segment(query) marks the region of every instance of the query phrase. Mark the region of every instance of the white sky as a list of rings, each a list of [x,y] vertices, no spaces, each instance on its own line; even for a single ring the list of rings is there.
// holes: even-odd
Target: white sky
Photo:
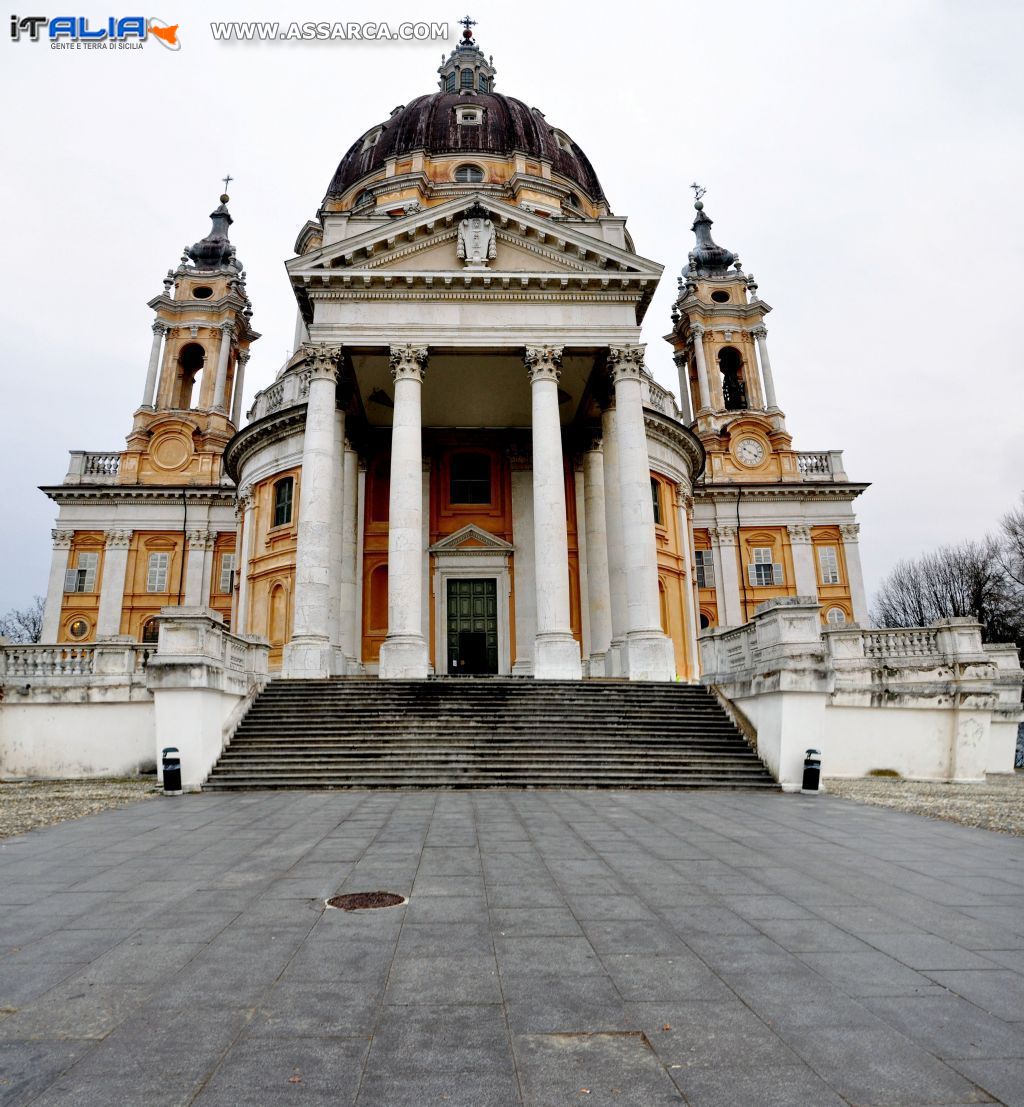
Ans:
[[[639,252],[666,265],[666,274],[644,324],[650,366],[663,385],[677,389],[665,334],[676,280],[692,240],[692,180],[704,183],[717,242],[739,253],[770,305],[769,346],[779,398],[798,449],[843,448],[850,478],[874,484],[859,502],[862,548],[869,591],[898,558],[989,530],[1024,485],[1023,332],[1011,305],[1021,276],[1024,82],[1024,5],[1012,1],[803,2],[499,4],[489,0],[474,5],[477,40],[499,68],[496,88],[540,108],[588,152],[616,214],[625,215]],[[396,106],[432,89],[444,43],[215,44],[207,27],[211,19],[450,21],[453,41],[462,10],[436,3],[178,2],[157,13],[180,26],[181,50],[67,53],[4,38],[0,60],[6,171],[1,175],[0,360],[3,376],[0,454],[5,473],[6,525],[0,529],[0,612],[45,591],[54,508],[35,485],[61,481],[70,448],[120,449],[141,394],[151,339],[149,301],[185,245],[205,235],[224,173],[232,173],[232,238],[245,265],[260,339],[247,372],[247,395],[268,384],[291,346],[295,308],[283,268],[300,226],[314,216],[337,162],[352,141]],[[72,7],[97,19],[126,8]]]

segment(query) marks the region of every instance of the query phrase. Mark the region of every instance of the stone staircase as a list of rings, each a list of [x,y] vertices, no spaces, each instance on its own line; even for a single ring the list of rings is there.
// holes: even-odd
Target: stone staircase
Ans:
[[[292,788],[466,788],[491,787],[714,788],[776,788],[771,776],[711,694],[701,687],[678,684],[633,684],[623,681],[541,682],[526,679],[464,678],[382,682],[374,678],[272,681],[254,703],[203,787],[210,789]]]

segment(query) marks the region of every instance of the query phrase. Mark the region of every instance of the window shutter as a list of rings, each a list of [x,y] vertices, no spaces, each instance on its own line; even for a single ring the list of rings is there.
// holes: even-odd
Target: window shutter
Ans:
[[[78,591],[79,570],[75,569],[68,569],[65,573],[64,593],[71,593]]]
[[[780,563],[773,563],[773,581],[776,586],[782,585],[785,583],[783,565]]]
[[[751,564],[747,566],[748,574],[748,579],[749,583],[752,587],[756,587],[758,584],[756,566],[757,565]]]

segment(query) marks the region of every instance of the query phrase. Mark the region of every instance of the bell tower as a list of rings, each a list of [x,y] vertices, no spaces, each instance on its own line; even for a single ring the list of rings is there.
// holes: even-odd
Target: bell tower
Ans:
[[[179,266],[166,274],[163,293],[148,303],[155,313],[152,344],[141,405],[136,411],[119,470],[119,484],[218,484],[221,479],[221,455],[240,424],[245,367],[251,343],[260,336],[251,327],[252,305],[246,293],[245,274],[228,234],[233,220],[227,206],[230,197],[225,193],[211,216],[211,232],[183,251]]]
[[[766,480],[797,476],[797,464],[782,410],[778,404],[767,348],[764,318],[772,308],[757,296],[758,287],[752,275],[744,274],[739,256],[715,243],[711,235],[712,221],[703,208],[704,189],[695,185],[694,249],[688,254],[688,264],[678,280],[679,293],[672,310],[673,330],[666,338],[673,347],[684,414],[708,451],[708,477],[730,480]]]

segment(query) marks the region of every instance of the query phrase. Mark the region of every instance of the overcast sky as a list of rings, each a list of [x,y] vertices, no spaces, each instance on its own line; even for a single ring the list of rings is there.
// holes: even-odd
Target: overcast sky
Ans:
[[[1022,142],[1024,5],[1013,2],[804,2],[499,4],[489,0],[472,8],[478,42],[499,69],[495,88],[539,107],[589,153],[615,214],[626,215],[638,252],[667,266],[644,326],[649,366],[664,385],[677,390],[666,334],[676,278],[692,242],[692,180],[703,183],[717,241],[739,254],[771,306],[768,341],[779,398],[799,450],[842,448],[850,478],[873,483],[857,505],[869,591],[899,558],[991,529],[1024,486],[1023,332],[1015,309],[1024,243]],[[69,449],[120,450],[141,395],[151,339],[149,301],[185,245],[206,234],[224,173],[231,172],[232,239],[246,268],[260,339],[247,372],[247,397],[269,383],[290,348],[295,308],[283,267],[302,223],[314,216],[338,161],[352,141],[396,106],[436,87],[436,65],[455,39],[462,10],[434,3],[178,2],[156,13],[180,28],[181,51],[53,52],[44,44],[3,42],[0,74],[5,113],[0,331],[6,524],[0,531],[0,612],[45,590],[55,508],[35,487],[61,481]],[[212,40],[210,19],[450,21],[449,42],[224,44]],[[74,8],[96,18],[125,11],[113,6]]]

